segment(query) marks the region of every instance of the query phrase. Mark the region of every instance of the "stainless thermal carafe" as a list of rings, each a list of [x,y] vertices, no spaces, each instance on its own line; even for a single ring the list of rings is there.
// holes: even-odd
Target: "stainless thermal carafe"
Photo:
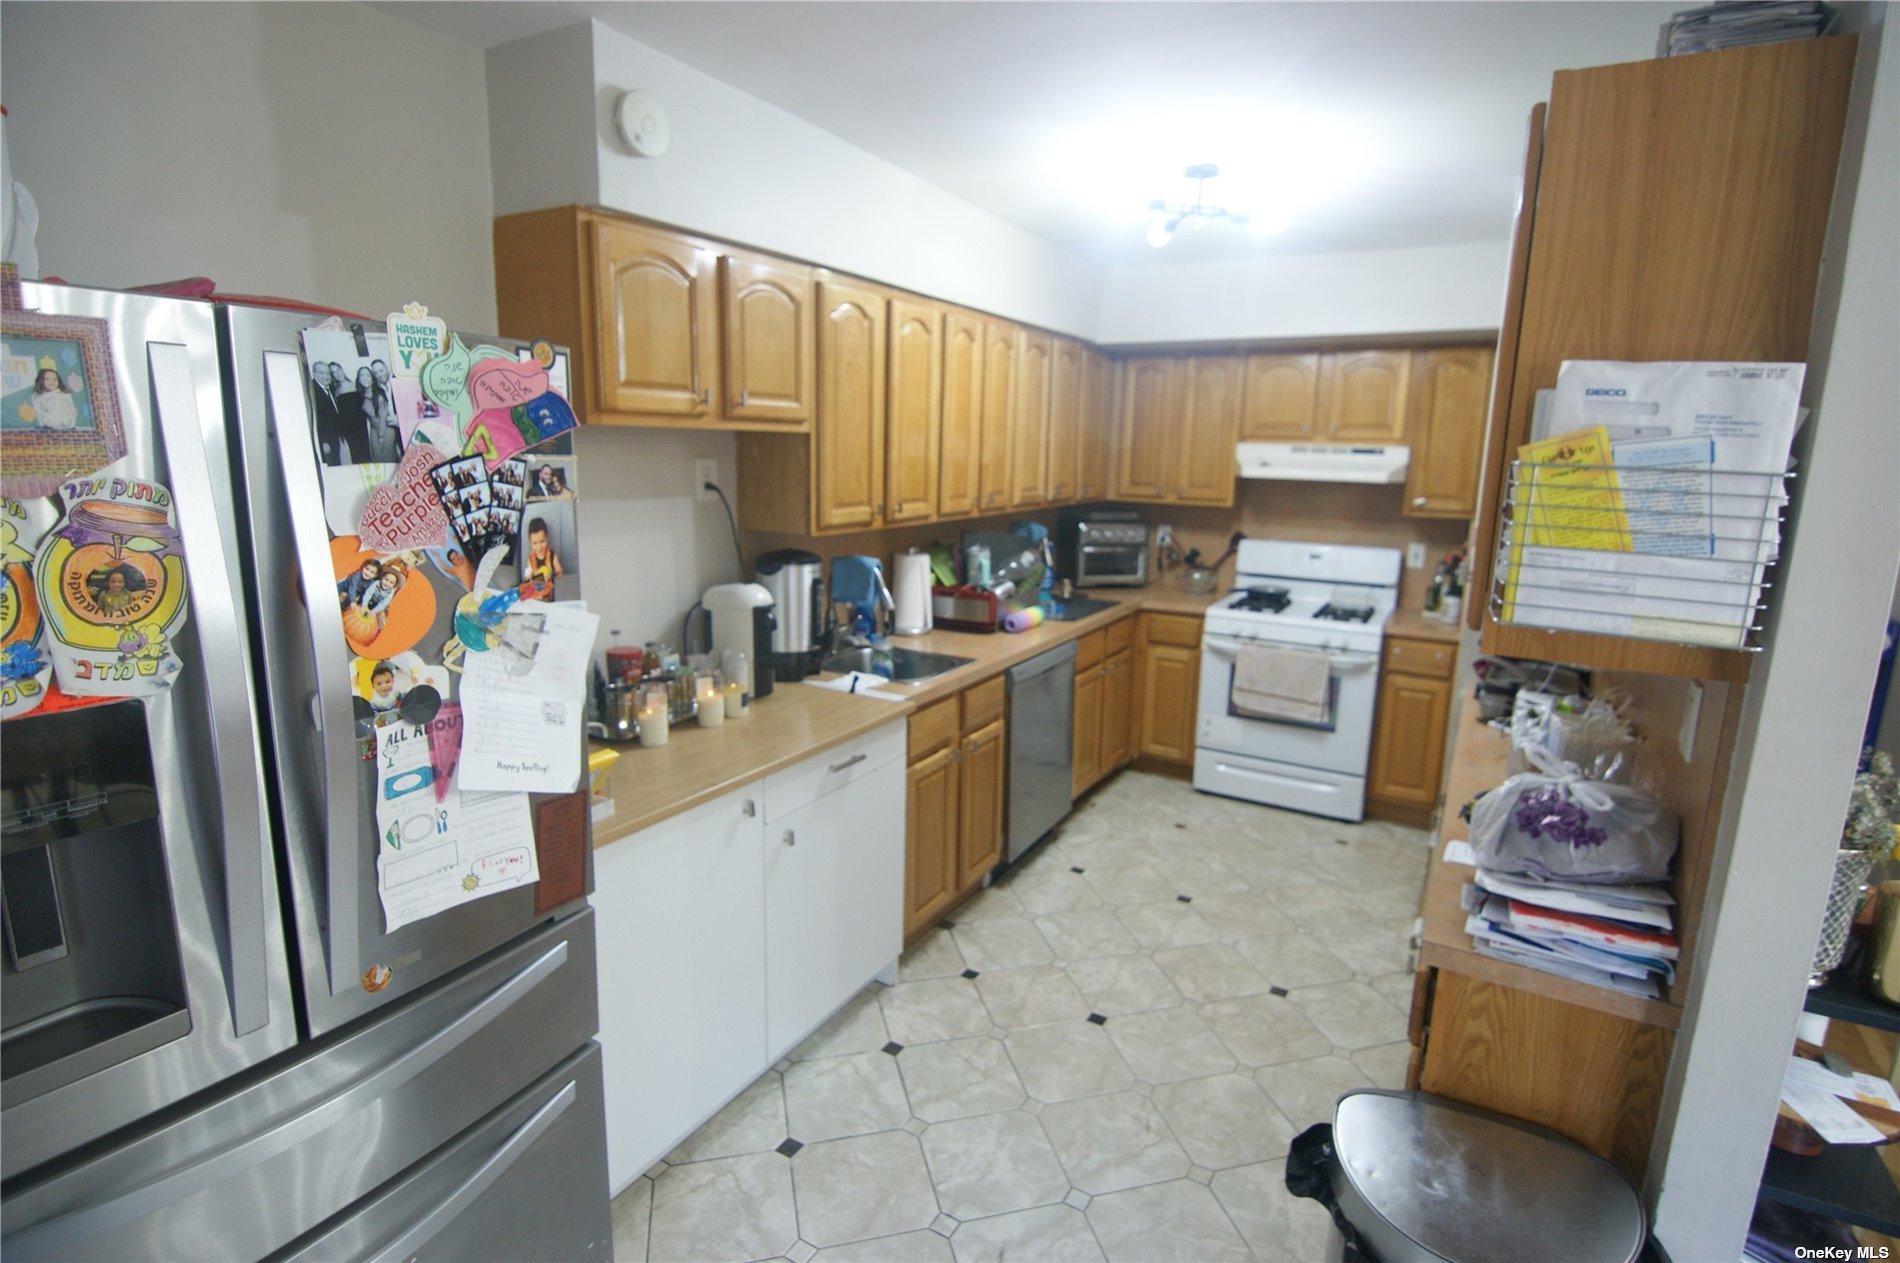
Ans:
[[[817,672],[824,651],[829,615],[822,560],[817,554],[795,549],[780,549],[763,554],[757,561],[755,581],[771,593],[778,619],[771,637],[771,657],[777,680],[793,683]]]

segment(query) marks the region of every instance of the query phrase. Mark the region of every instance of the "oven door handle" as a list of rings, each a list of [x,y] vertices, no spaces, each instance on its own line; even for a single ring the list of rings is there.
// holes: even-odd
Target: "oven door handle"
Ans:
[[[1244,637],[1230,637],[1206,633],[1203,638],[1203,643],[1208,652],[1232,659],[1242,646],[1253,645],[1299,649],[1311,647],[1287,644],[1262,638]],[[1326,651],[1329,667],[1334,674],[1355,674],[1373,669],[1379,661],[1378,655],[1367,654],[1341,653]]]

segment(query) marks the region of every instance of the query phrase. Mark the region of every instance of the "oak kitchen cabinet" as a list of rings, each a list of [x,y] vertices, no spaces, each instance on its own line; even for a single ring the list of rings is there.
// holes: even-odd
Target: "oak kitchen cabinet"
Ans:
[[[1185,402],[1185,375],[1180,362],[1171,356],[1142,356],[1123,361],[1121,405],[1117,426],[1114,474],[1110,493],[1112,498],[1151,501],[1164,499],[1170,482],[1173,456],[1171,438]]]
[[[1388,636],[1385,640],[1366,791],[1368,813],[1416,824],[1425,824],[1438,801],[1450,714],[1456,653],[1456,643]]]
[[[1240,358],[1224,354],[1182,357],[1136,356],[1125,361],[1122,412],[1118,435],[1118,461],[1112,498],[1166,503],[1232,505],[1235,493],[1234,444],[1239,440]]]
[[[825,280],[818,286],[818,412],[812,443],[814,517],[817,530],[876,528],[884,523],[885,358],[886,300],[881,292],[853,283]]]
[[[1115,362],[1096,348],[1089,348],[1084,355],[1084,371],[1078,420],[1076,500],[1085,503],[1105,499],[1111,486],[1115,419]]]
[[[934,304],[892,296],[889,306],[889,350],[885,436],[885,522],[892,524],[927,521],[937,516],[944,369],[943,312]]]
[[[1005,682],[999,675],[918,710],[910,717],[908,735],[908,803],[902,928],[906,942],[913,941],[974,890],[1001,859],[1003,834],[1005,727]]]
[[[1135,664],[1136,617],[1129,617],[1080,639],[1075,667],[1075,693],[1072,750],[1072,793],[1078,797],[1127,763],[1130,756]]]
[[[1077,498],[1080,454],[1079,447],[1084,375],[1087,369],[1084,347],[1073,339],[1057,337],[1052,340],[1049,376],[1045,487],[1049,504],[1073,503]]]
[[[1019,335],[1011,445],[1011,507],[1032,509],[1045,503],[1051,498],[1048,471],[1052,342],[1048,334],[1025,329]]]
[[[1320,420],[1322,365],[1320,352],[1286,353],[1262,350],[1248,353],[1243,360],[1241,436],[1243,441],[1297,442],[1314,441]]]
[[[1405,350],[1364,349],[1329,352],[1326,358],[1323,414],[1325,440],[1342,442],[1399,443],[1405,440],[1407,386],[1411,359]]]
[[[812,420],[815,393],[814,296],[812,268],[751,252],[727,252],[720,257],[720,303],[724,352],[724,396],[728,416],[750,420],[802,424]]]
[[[1135,693],[1135,756],[1169,764],[1191,765],[1194,757],[1196,711],[1199,681],[1199,652],[1202,618],[1144,611],[1137,617],[1138,677]]]
[[[1003,512],[1011,505],[1011,474],[1012,438],[1020,333],[1016,325],[1002,320],[984,321],[983,381],[979,446],[979,513]]]
[[[983,319],[971,313],[953,309],[945,315],[943,331],[942,381],[938,505],[938,515],[943,518],[969,516],[977,511],[981,490],[981,455],[985,328]]]
[[[1470,519],[1476,511],[1486,412],[1490,393],[1493,349],[1490,345],[1425,349],[1411,353],[1408,433],[1411,451],[1404,496],[1404,511],[1407,516]]]

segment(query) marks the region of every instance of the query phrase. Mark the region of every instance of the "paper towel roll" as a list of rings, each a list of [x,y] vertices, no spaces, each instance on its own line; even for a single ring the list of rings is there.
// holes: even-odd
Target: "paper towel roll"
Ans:
[[[894,604],[893,633],[900,635],[921,635],[931,630],[933,625],[931,568],[929,554],[913,552],[897,555],[894,559]]]

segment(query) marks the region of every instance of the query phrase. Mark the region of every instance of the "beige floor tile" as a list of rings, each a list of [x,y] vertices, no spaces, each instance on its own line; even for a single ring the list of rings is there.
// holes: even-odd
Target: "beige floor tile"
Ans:
[[[1350,1090],[1375,1086],[1366,1074],[1352,1062],[1330,1055],[1261,1067],[1254,1078],[1297,1131],[1315,1123],[1331,1121],[1338,1096]]]
[[[957,1263],[1105,1263],[1105,1258],[1083,1213],[1066,1205],[1052,1205],[961,1223],[950,1239]]]
[[[1369,919],[1374,915],[1360,891],[1309,881],[1303,883],[1265,888],[1265,893],[1297,924],[1324,937],[1344,923]]]
[[[1114,1044],[1138,1079],[1153,1084],[1220,1073],[1234,1069],[1235,1057],[1192,1008],[1178,1007],[1111,1018],[1105,1027]]]
[[[797,1190],[798,1236],[814,1245],[823,1247],[927,1228],[940,1211],[917,1138],[901,1130],[807,1145],[786,1164]],[[751,1258],[757,1255],[731,1254],[728,1258]]]
[[[1208,1188],[1185,1179],[1109,1194],[1092,1200],[1086,1214],[1110,1263],[1253,1263],[1247,1246]]]
[[[895,1235],[879,1237],[820,1250],[813,1257],[813,1263],[956,1263],[948,1240],[936,1232],[927,1229]]]
[[[653,1182],[642,1175],[612,1201],[611,1212],[613,1253],[616,1263],[644,1263],[647,1255],[652,1203]]]
[[[666,1156],[668,1163],[678,1164],[766,1151],[775,1148],[788,1134],[781,1075],[775,1071],[768,1071]]]
[[[1221,854],[1221,862],[1249,883],[1251,890],[1264,891],[1313,882],[1316,870],[1310,853],[1311,848],[1302,844],[1270,844]]]
[[[1025,1091],[1001,1041],[986,1035],[907,1047],[895,1058],[915,1117],[934,1123],[1013,1108],[1025,1101]]]
[[[1381,975],[1369,980],[1372,988],[1397,1007],[1409,1013],[1411,1008],[1416,981],[1415,971],[1406,971]]]
[[[1067,961],[1134,952],[1139,946],[1113,911],[1103,908],[1037,916],[1036,924],[1058,959]]]
[[[864,989],[836,1014],[791,1051],[789,1058],[794,1061],[875,1050],[889,1040],[879,998],[887,989],[875,984]]]
[[[1031,920],[1019,916],[984,920],[970,923],[959,921],[952,933],[957,945],[970,968],[983,972],[1016,968],[1050,961],[1053,955],[1049,945]]]
[[[1149,862],[1174,887],[1174,893],[1189,895],[1197,900],[1207,897],[1243,893],[1249,890],[1249,882],[1222,862],[1199,854],[1176,851],[1158,856]]]
[[[1218,941],[1221,936],[1211,925],[1194,911],[1192,905],[1181,903],[1171,898],[1166,903],[1145,903],[1119,908],[1116,914],[1128,931],[1142,947],[1152,949],[1187,946]]]
[[[1208,1025],[1241,1062],[1257,1066],[1329,1054],[1334,1044],[1290,999],[1269,994],[1207,1004],[1198,1010]]]
[[[1023,872],[1009,882],[1008,886],[1026,912],[1033,915],[1076,911],[1102,907],[1102,900],[1085,876],[1071,872],[1066,865],[1039,865]]]
[[[898,979],[902,982],[957,975],[965,969],[966,965],[957,949],[949,931],[936,927],[900,957]]]
[[[1253,1079],[1239,1074],[1226,1074],[1156,1086],[1152,1099],[1191,1158],[1198,1165],[1215,1170],[1284,1157],[1295,1130]]]
[[[922,1136],[923,1151],[942,1211],[958,1219],[974,1219],[1062,1201],[1070,1183],[1037,1119],[1019,1109],[932,1125]]]
[[[1353,975],[1352,967],[1332,954],[1312,935],[1303,931],[1241,939],[1234,943],[1235,950],[1257,968],[1274,985],[1289,989],[1350,980]]]
[[[1095,866],[1087,868],[1086,879],[1107,905],[1116,907],[1162,901],[1183,893],[1173,880],[1148,863],[1134,863],[1118,866]]]
[[[1003,1041],[1029,1095],[1040,1102],[1049,1103],[1121,1090],[1132,1086],[1135,1078],[1100,1025],[1084,1021],[1012,1031]]]
[[[1356,1050],[1407,1039],[1407,1015],[1365,984],[1358,982],[1343,982],[1296,990],[1290,997],[1308,1017],[1334,1044]]]
[[[1236,998],[1267,992],[1274,984],[1227,943],[1212,943],[1193,946],[1155,950],[1153,959],[1188,1000],[1195,1003]]]
[[[757,1259],[785,1253],[798,1238],[800,1225],[794,1211],[791,1165],[776,1151],[688,1164],[667,1169],[654,1184],[648,1258],[653,1263],[684,1261]]]
[[[957,925],[991,919],[1020,917],[1024,914],[1021,903],[1006,885],[993,885],[981,891],[955,910],[950,917]]]
[[[1070,961],[1065,970],[1081,991],[1091,1010],[1109,1017],[1179,1005],[1183,999],[1164,973],[1148,957],[1130,954]]]
[[[1324,935],[1327,950],[1350,966],[1355,974],[1362,979],[1407,971],[1412,963],[1410,941],[1412,917],[1344,923]]]
[[[1054,965],[1040,965],[985,973],[974,982],[997,1027],[1012,1029],[1076,1020],[1088,1016],[1088,1006],[1066,972]]]
[[[1244,893],[1223,894],[1196,898],[1192,909],[1227,941],[1288,932],[1296,928],[1293,923],[1265,894],[1249,891]]]
[[[906,1045],[987,1033],[991,1024],[988,1012],[970,981],[957,977],[900,984],[882,991],[879,1000],[889,1039]]]
[[[805,1143],[866,1134],[902,1126],[911,1113],[895,1058],[880,1051],[794,1063],[785,1073],[784,1089],[787,1134]]]
[[[1352,1060],[1379,1088],[1404,1089],[1412,1046],[1404,1040],[1357,1050],[1352,1055]]]
[[[1295,1197],[1285,1189],[1283,1159],[1220,1171],[1214,1177],[1210,1188],[1261,1263],[1312,1263],[1333,1257],[1335,1231],[1327,1211],[1313,1200]]]
[[[1101,1194],[1182,1177],[1189,1172],[1190,1161],[1152,1101],[1133,1091],[1049,1105],[1038,1117],[1073,1185],[1087,1194]]]

